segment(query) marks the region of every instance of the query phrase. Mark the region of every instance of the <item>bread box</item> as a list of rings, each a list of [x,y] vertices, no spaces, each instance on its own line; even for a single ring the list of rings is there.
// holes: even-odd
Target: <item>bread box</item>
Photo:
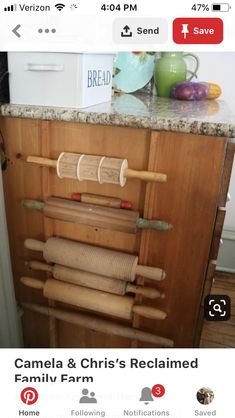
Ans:
[[[10,103],[15,104],[68,107],[75,108],[82,108],[111,100],[112,86],[113,58],[113,54],[59,53],[31,52],[8,52],[8,59],[10,96]]]

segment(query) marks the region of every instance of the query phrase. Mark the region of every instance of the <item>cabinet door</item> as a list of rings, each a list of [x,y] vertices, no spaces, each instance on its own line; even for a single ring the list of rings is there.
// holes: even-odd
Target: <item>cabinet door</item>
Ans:
[[[218,200],[227,139],[167,132],[155,132],[151,134],[148,130],[57,122],[36,121],[21,119],[1,118],[1,128],[6,144],[8,167],[4,174],[4,183],[11,252],[17,299],[46,305],[47,301],[39,291],[29,289],[18,283],[21,275],[30,275],[24,261],[43,258],[40,254],[24,250],[23,240],[28,237],[44,240],[53,235],[137,254],[140,256],[140,263],[160,267],[166,271],[165,281],[158,283],[142,278],[138,281],[163,290],[166,295],[165,299],[147,300],[136,296],[136,302],[158,307],[166,311],[168,315],[167,319],[154,321],[134,315],[133,322],[111,320],[139,328],[174,340],[176,347],[192,347],[207,266]],[[40,212],[34,212],[22,207],[20,201],[24,198],[39,199],[44,200],[49,196],[69,198],[73,191],[93,193],[122,198],[133,202],[133,208],[146,218],[165,220],[173,224],[173,230],[167,232],[151,231],[139,231],[136,235],[117,232],[45,218]],[[157,171],[167,174],[167,183],[146,183],[138,180],[130,179],[125,187],[84,181],[80,183],[74,180],[57,178],[55,170],[25,163],[25,159],[28,154],[45,156],[56,159],[61,151],[65,151],[127,158],[132,169]],[[25,345],[35,347],[51,346],[68,347],[130,347],[138,344],[130,340],[93,331],[27,311],[25,311],[23,322]],[[31,276],[46,278],[46,274],[32,271]],[[65,308],[60,304],[49,300],[50,305]],[[139,344],[140,348],[149,344]]]
[[[25,198],[43,200],[50,196],[69,198],[72,192],[84,192],[116,197],[133,202],[133,209],[143,212],[146,183],[138,180],[128,180],[127,185],[123,188],[117,185],[83,181],[79,182],[71,179],[58,179],[55,170],[26,163],[26,155],[39,155],[56,159],[62,151],[127,158],[131,168],[139,170],[147,169],[148,164],[150,141],[150,132],[142,129],[132,129],[78,124],[72,123],[37,121],[22,119],[1,118],[1,128],[6,144],[6,149],[9,160],[7,169],[4,174],[4,183],[11,251],[17,297],[20,302],[24,301],[47,305],[47,300],[42,296],[42,292],[27,288],[20,283],[20,277],[24,275],[46,278],[46,273],[29,271],[25,264],[26,260],[42,259],[42,254],[24,250],[24,238],[29,237],[39,239],[44,241],[49,237],[54,235],[91,244],[124,251],[130,253],[138,253],[140,244],[141,232],[130,234],[56,220],[43,217],[42,213],[29,210],[21,206],[21,200]],[[75,347],[128,347],[132,345],[130,340],[92,331],[86,328],[79,327],[60,321],[55,321],[26,310],[23,317],[24,339],[25,345],[37,347],[44,346]],[[58,307],[63,306],[50,300],[49,305]],[[120,321],[111,319],[131,326],[131,321]],[[69,310],[72,306],[66,306]]]
[[[147,321],[141,318],[135,318],[134,325],[142,327],[148,330],[173,339],[176,347],[192,347],[200,305],[202,292],[207,268],[220,188],[226,148],[226,139],[222,138],[187,134],[164,132],[152,132],[149,162],[149,170],[157,170],[167,173],[167,184],[148,184],[146,193],[144,214],[146,218],[155,219],[165,219],[173,225],[173,230],[166,233],[156,231],[143,233],[140,254],[142,263],[160,266],[166,270],[166,279],[160,284],[167,297],[160,301],[160,307],[166,310],[169,316],[163,321]]]

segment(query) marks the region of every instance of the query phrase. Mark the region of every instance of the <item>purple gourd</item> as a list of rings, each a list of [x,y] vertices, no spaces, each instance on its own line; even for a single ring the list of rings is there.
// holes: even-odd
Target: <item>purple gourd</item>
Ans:
[[[215,99],[219,97],[221,93],[221,87],[213,83],[201,82],[190,82],[184,81],[186,82],[181,82],[174,85],[171,90],[171,98],[179,100],[186,100],[191,101],[196,100]]]

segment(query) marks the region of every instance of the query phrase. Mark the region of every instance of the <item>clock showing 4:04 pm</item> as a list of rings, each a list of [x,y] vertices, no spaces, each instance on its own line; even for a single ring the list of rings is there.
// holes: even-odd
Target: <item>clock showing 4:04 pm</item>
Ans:
[[[105,4],[105,3],[101,5],[101,10],[104,11],[127,11],[132,12],[137,11],[137,4],[115,4],[113,3],[109,4]]]

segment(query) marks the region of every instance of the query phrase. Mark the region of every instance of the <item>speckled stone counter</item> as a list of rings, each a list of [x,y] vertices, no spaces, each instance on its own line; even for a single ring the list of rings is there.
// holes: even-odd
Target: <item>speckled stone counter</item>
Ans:
[[[192,102],[182,101],[153,97],[146,94],[136,95],[124,94],[114,96],[112,101],[82,109],[51,107],[34,106],[5,104],[0,107],[0,115],[10,117],[26,118],[46,120],[68,121],[81,123],[124,126],[129,127],[145,128],[155,130],[171,131],[224,137],[235,138],[235,117],[224,101],[216,100],[198,101]]]

